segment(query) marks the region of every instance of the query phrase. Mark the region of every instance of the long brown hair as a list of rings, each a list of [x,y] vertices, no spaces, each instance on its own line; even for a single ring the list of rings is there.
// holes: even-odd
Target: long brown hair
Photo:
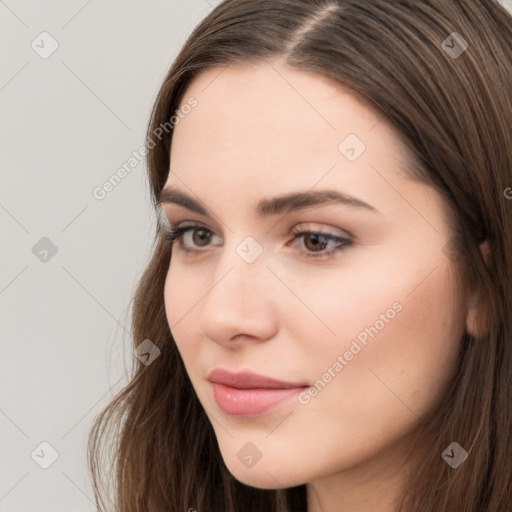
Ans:
[[[453,234],[450,256],[461,282],[461,301],[469,290],[479,290],[482,315],[479,329],[465,334],[456,372],[440,406],[426,418],[418,432],[434,432],[428,454],[418,462],[399,504],[402,512],[510,512],[512,508],[512,204],[512,120],[512,17],[494,0],[224,0],[195,28],[168,72],[156,98],[148,129],[147,165],[154,207],[169,174],[172,128],[167,123],[166,136],[155,142],[155,132],[175,114],[193,77],[209,68],[277,60],[300,70],[319,73],[353,90],[387,118],[410,150],[414,166],[407,170],[412,178],[432,186],[447,200]],[[135,360],[130,382],[97,417],[90,434],[88,456],[98,508],[122,512],[163,511],[234,512],[294,512],[307,510],[305,485],[287,489],[261,490],[237,482],[224,465],[212,428],[187,375],[165,316],[163,288],[172,253],[157,225],[152,258],[140,280],[134,297],[132,322],[134,346],[149,338],[162,352],[150,366]],[[454,440],[469,451],[469,458],[456,470],[447,465],[440,455]],[[486,240],[490,247],[488,262],[484,259],[478,246]],[[111,458],[111,470],[107,469],[104,457]]]

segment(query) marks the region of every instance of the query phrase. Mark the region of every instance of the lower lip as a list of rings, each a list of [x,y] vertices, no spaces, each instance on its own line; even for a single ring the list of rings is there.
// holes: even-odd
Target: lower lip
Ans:
[[[270,389],[271,388],[242,389],[234,388],[217,383],[213,383],[214,398],[221,410],[227,414],[234,416],[247,417],[254,417],[259,416],[277,407],[306,389],[308,387]]]

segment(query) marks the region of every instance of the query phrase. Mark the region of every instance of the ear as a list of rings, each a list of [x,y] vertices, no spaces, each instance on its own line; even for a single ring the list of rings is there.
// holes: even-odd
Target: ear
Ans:
[[[486,266],[490,266],[491,254],[490,244],[488,240],[487,240],[485,241],[479,245],[480,250],[484,259]]]
[[[466,321],[466,327],[467,333],[474,337],[479,338],[486,336],[488,332],[488,328],[486,320],[485,306],[482,302],[479,291],[475,291],[469,300]],[[482,254],[484,261],[487,266],[490,264],[491,254],[489,241],[487,240],[480,244],[479,248]]]

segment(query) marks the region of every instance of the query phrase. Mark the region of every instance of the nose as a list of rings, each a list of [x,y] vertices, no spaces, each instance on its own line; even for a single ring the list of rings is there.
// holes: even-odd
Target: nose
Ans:
[[[215,270],[211,284],[202,302],[199,319],[199,330],[208,338],[217,343],[227,346],[233,346],[237,343],[250,341],[259,342],[268,340],[275,336],[277,329],[277,297],[276,280],[266,265],[263,255],[251,263],[244,261],[233,249],[229,251],[225,249]]]

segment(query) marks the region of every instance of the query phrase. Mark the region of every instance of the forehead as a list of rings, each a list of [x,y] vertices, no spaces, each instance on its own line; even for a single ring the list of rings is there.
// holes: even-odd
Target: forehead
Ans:
[[[351,133],[356,134],[365,144],[370,137],[374,145],[381,141],[389,145],[394,137],[391,133],[372,132],[377,123],[383,126],[382,116],[351,91],[319,74],[306,72],[271,62],[257,65],[230,65],[226,67],[210,69],[200,74],[191,82],[182,99],[182,106],[191,97],[196,98],[198,104],[174,129],[173,144],[180,142],[200,148],[207,145],[210,149],[229,150],[230,155],[236,152],[262,157],[266,154],[273,158],[288,151],[297,154],[311,154],[311,149],[315,149],[312,156],[316,158],[324,151],[337,155],[339,142]],[[258,151],[263,145],[265,152]]]
[[[364,189],[371,195],[371,188],[382,187],[382,179],[375,176],[370,164],[397,170],[404,167],[406,154],[404,145],[382,115],[350,90],[319,74],[301,71],[274,63],[255,65],[232,65],[207,70],[195,77],[183,95],[181,106],[194,97],[198,105],[185,114],[175,127],[171,147],[171,172],[166,184],[180,185],[182,180],[195,191],[208,192],[213,181],[220,190],[230,186],[239,194],[250,185],[257,196],[266,196],[274,189],[282,192],[290,188],[307,189],[322,181],[321,185],[342,187],[347,183],[355,194]],[[180,180],[173,179],[173,171],[179,176]]]

